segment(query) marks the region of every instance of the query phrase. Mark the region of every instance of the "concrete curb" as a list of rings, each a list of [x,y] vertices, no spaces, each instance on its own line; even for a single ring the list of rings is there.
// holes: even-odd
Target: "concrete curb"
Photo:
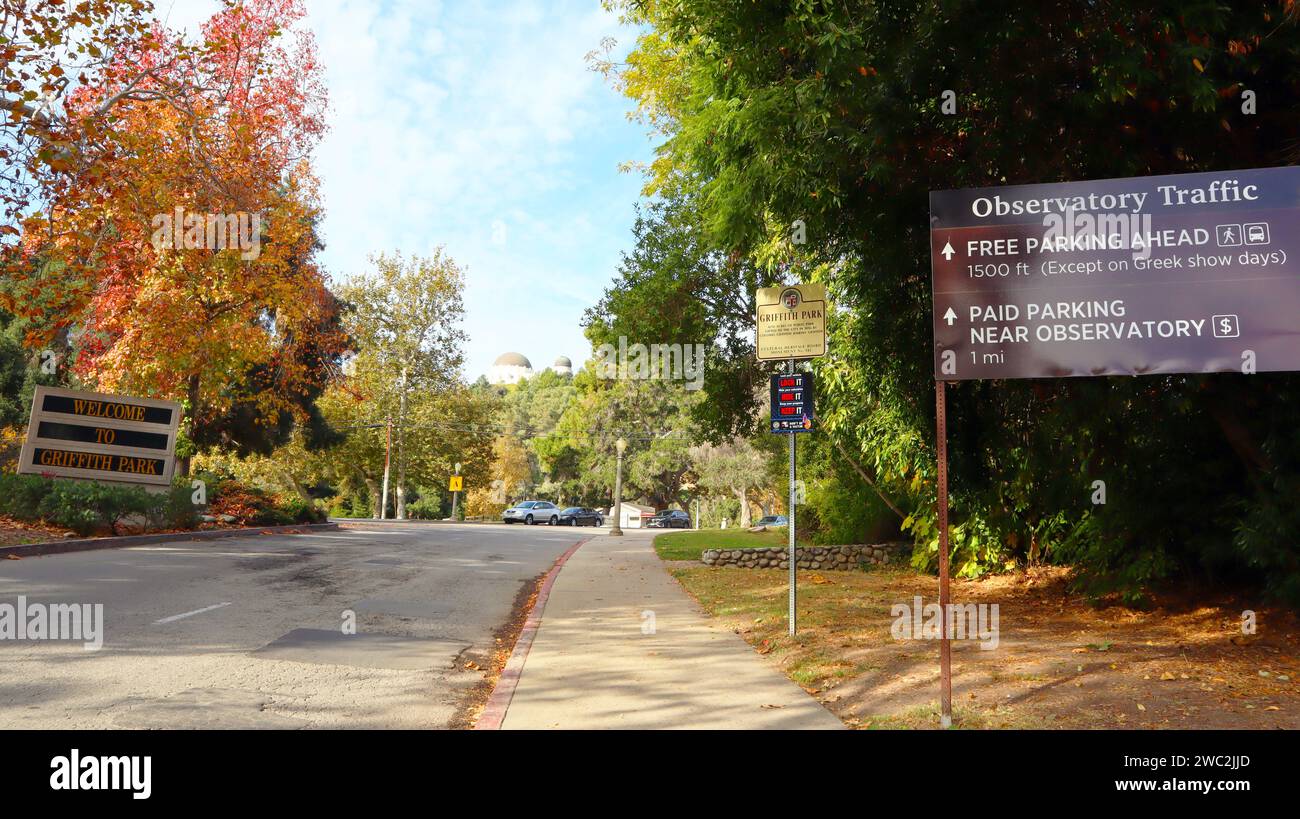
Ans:
[[[338,523],[325,523],[198,531],[97,538],[72,539],[35,544],[0,547],[0,559],[13,555],[21,558],[56,554],[119,548],[175,541],[203,541],[244,536],[270,534],[294,534],[311,531],[334,531],[340,528]]]
[[[563,565],[583,545],[593,538],[582,538],[557,559],[543,582],[534,604],[527,617],[511,654],[480,716],[474,726],[474,730],[497,730],[501,728],[521,675],[526,659],[539,628],[550,591]]]

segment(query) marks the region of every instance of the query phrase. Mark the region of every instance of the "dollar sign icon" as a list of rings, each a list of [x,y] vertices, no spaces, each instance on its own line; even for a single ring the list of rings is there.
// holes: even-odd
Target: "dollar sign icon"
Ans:
[[[1238,316],[1233,314],[1212,315],[1211,322],[1214,336],[1220,338],[1233,338],[1239,336],[1239,325]]]

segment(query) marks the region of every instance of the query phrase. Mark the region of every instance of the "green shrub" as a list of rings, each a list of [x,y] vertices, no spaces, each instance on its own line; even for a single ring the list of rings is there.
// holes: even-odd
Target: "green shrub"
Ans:
[[[901,520],[857,474],[846,470],[838,470],[807,481],[807,502],[799,508],[796,523],[799,529],[810,533],[814,543],[821,545],[876,543],[903,539],[899,527]]]
[[[117,535],[119,524],[129,517],[148,518],[157,509],[159,496],[152,495],[141,487],[58,480],[52,482],[51,491],[42,499],[38,509],[41,517],[54,524],[66,527],[82,535],[91,535],[104,528]]]
[[[287,526],[296,522],[290,514],[283,510],[274,506],[270,506],[256,511],[246,522],[255,526]]]
[[[1300,489],[1300,480],[1292,476],[1280,476],[1259,490],[1257,497],[1241,504],[1241,512],[1232,545],[1239,551],[1241,563],[1256,571],[1268,594],[1295,608],[1300,608],[1300,554],[1295,535],[1300,529],[1300,506],[1294,502]]]
[[[324,522],[325,518],[324,512],[312,502],[298,497],[291,497],[277,504],[277,510],[285,514],[289,519],[289,523],[317,523]]]
[[[199,513],[193,502],[192,495],[193,491],[188,482],[182,479],[173,484],[167,492],[153,496],[153,506],[148,517],[150,529],[188,530],[197,527]]]
[[[37,475],[2,474],[0,478],[0,513],[24,521],[34,521],[40,518],[39,508],[45,497],[53,490],[54,481]]]
[[[437,520],[443,517],[440,499],[431,494],[424,496],[413,502],[406,505],[405,510],[408,518],[414,519]]]
[[[142,486],[48,479],[40,476],[0,474],[0,513],[25,522],[45,521],[86,536],[105,531],[118,535],[121,525],[129,521],[147,530],[188,530],[197,527],[199,510],[193,504],[193,492],[189,479],[180,478],[164,492],[152,492]],[[243,485],[232,479],[206,474],[198,477],[208,485],[209,512],[214,515],[232,515],[246,525],[267,526],[319,523],[327,520],[324,508],[316,502],[294,496],[282,498]]]
[[[373,517],[369,496],[366,492],[341,493],[333,499],[328,516],[342,518],[368,518]]]

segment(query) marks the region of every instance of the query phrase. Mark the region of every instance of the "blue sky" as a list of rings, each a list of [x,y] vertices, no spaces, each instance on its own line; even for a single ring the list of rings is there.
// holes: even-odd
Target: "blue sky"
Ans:
[[[625,51],[634,36],[594,0],[472,2],[468,0],[307,0],[309,27],[314,31],[330,94],[330,130],[315,156],[325,207],[323,265],[337,281],[365,268],[368,255],[384,250],[425,255],[440,243],[466,270],[467,379],[474,380],[504,351],[523,352],[539,370],[563,353],[579,365],[591,352],[578,324],[584,310],[595,303],[611,279],[622,250],[628,249],[641,176],[618,171],[621,161],[649,161],[653,148],[643,126],[626,120],[627,102],[586,66],[585,55],[609,36]],[[192,29],[218,6],[215,0],[158,0],[157,7],[172,27]]]

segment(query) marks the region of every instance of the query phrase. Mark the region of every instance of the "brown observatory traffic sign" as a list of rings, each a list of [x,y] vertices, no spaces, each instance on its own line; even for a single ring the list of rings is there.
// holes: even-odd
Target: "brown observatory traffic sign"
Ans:
[[[1300,309],[1300,167],[1279,168],[931,192],[931,227],[935,376],[944,380],[1300,370],[1300,336],[1295,332]]]

